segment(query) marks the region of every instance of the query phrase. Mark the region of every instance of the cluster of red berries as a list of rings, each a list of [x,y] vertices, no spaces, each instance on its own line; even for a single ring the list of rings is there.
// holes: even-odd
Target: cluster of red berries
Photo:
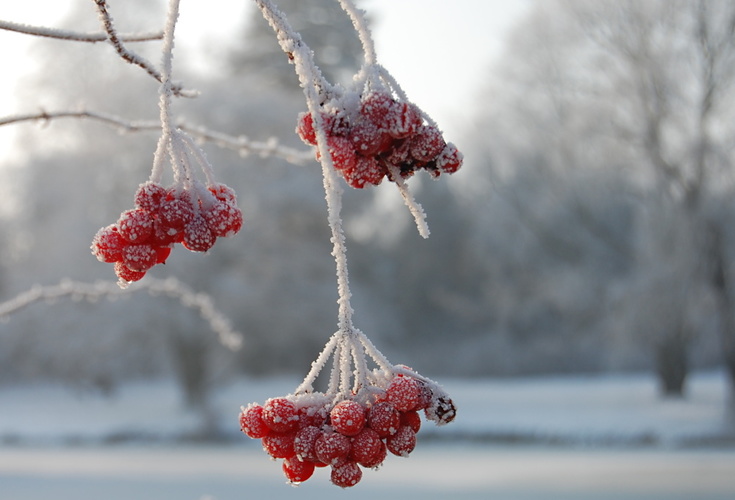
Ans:
[[[191,251],[205,252],[211,248],[218,237],[231,236],[240,230],[243,223],[241,210],[237,207],[234,190],[223,184],[216,184],[208,187],[209,196],[198,196],[187,190],[168,189],[154,182],[148,182],[141,185],[135,195],[135,208],[123,212],[116,223],[100,229],[94,238],[91,246],[92,252],[100,261],[115,264],[115,274],[125,282],[139,281],[156,264],[165,263],[174,244],[181,243]]]
[[[434,178],[443,173],[453,173],[461,167],[463,156],[452,143],[446,143],[441,132],[433,125],[424,124],[421,112],[414,104],[394,99],[388,92],[373,91],[363,95],[359,104],[359,109],[351,113],[338,105],[319,112],[324,126],[328,149],[335,167],[352,187],[362,188],[367,184],[378,185],[386,175],[390,180],[395,180],[391,170],[399,172],[402,178],[410,177],[418,169],[426,169]],[[313,117],[309,112],[300,113],[296,131],[305,143],[316,146],[317,141]]]
[[[331,466],[331,482],[343,488],[356,485],[362,478],[362,467],[375,468],[381,465],[389,453],[406,458],[416,446],[416,434],[422,425],[419,411],[423,410],[427,418],[438,423],[446,423],[452,421],[456,411],[451,400],[444,396],[434,394],[427,384],[412,377],[397,374],[380,394],[364,404],[352,399],[345,399],[332,406],[313,394],[268,399],[263,406],[255,403],[243,408],[239,418],[242,432],[251,438],[261,439],[264,450],[274,459],[283,459],[282,468],[287,480],[294,485],[310,479],[317,467]]]

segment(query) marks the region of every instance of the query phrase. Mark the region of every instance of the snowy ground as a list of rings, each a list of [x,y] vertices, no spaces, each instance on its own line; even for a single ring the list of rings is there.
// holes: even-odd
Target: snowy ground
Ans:
[[[291,392],[298,380],[247,380],[223,389],[217,395],[216,403],[222,426],[232,427],[231,440],[219,444],[183,442],[180,438],[196,431],[196,417],[181,411],[173,385],[162,383],[125,386],[114,399],[75,393],[55,386],[0,388],[0,500],[85,499],[223,500],[253,498],[336,498],[365,499],[387,494],[426,499],[493,499],[504,500],[661,499],[714,500],[735,498],[735,439],[724,418],[726,387],[721,373],[704,373],[691,378],[686,399],[665,401],[657,398],[655,381],[645,376],[581,377],[496,380],[449,380],[443,384],[456,401],[459,411],[457,421],[439,429],[425,423],[416,449],[409,459],[391,457],[379,471],[367,471],[360,485],[345,492],[329,484],[324,470],[296,489],[284,484],[279,465],[268,460],[257,443],[237,434],[236,415],[241,404]]]

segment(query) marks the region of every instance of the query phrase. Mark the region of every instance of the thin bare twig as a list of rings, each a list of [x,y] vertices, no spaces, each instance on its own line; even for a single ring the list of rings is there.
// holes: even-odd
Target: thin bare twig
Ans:
[[[10,31],[29,35],[69,41],[75,41],[93,43],[105,42],[109,39],[107,33],[102,32],[84,33],[52,28],[42,27],[0,20],[0,30]],[[150,32],[122,34],[117,34],[120,40],[126,42],[140,42],[153,41],[162,39],[163,31],[157,31],[155,32]]]
[[[107,0],[94,0],[97,6],[98,12],[104,29],[107,34],[108,39],[120,57],[128,63],[139,66],[160,83],[163,83],[163,75],[155,66],[146,59],[128,49],[123,45],[123,41],[116,30],[111,16],[107,8]],[[184,90],[182,84],[178,83],[172,83],[171,90],[174,95],[185,97],[194,97],[199,93],[191,90]]]
[[[253,140],[244,135],[234,136],[204,128],[179,122],[175,127],[185,132],[198,141],[210,143],[222,148],[235,151],[243,155],[256,154],[262,157],[277,157],[295,165],[302,165],[314,162],[315,158],[313,149],[306,150],[293,148],[279,144],[276,138],[272,138],[263,142]],[[161,127],[159,121],[129,121],[114,115],[84,110],[77,111],[62,111],[52,112],[42,111],[38,113],[9,116],[0,118],[0,126],[28,122],[46,122],[57,119],[69,118],[78,119],[91,119],[117,128],[124,132],[146,132],[150,131],[159,132]]]

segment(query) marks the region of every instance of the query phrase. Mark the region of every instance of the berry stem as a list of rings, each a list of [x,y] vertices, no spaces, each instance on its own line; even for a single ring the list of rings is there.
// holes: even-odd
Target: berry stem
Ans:
[[[371,66],[376,64],[376,54],[374,45],[369,28],[365,20],[365,12],[357,8],[351,0],[339,0],[341,7],[349,16],[357,32],[363,49],[365,60],[365,66]]]

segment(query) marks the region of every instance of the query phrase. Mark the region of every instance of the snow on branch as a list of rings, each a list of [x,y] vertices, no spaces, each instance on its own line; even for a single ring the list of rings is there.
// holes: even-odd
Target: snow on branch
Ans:
[[[234,136],[199,126],[192,125],[181,122],[176,124],[176,128],[180,129],[199,142],[204,143],[211,143],[221,148],[235,151],[244,156],[255,154],[263,158],[272,157],[280,158],[294,165],[301,165],[312,163],[314,159],[314,150],[297,149],[279,144],[277,138],[273,137],[263,141],[256,141],[244,135]],[[85,110],[71,111],[63,111],[31,113],[0,117],[0,126],[26,122],[47,122],[52,120],[68,118],[77,119],[91,119],[109,125],[118,129],[122,132],[160,132],[161,128],[160,121],[129,121],[117,116],[105,113]]]
[[[8,21],[0,20],[0,30],[5,30],[28,35],[61,40],[94,43],[104,42],[108,41],[108,34],[105,32],[99,32],[85,33],[30,25]],[[123,42],[140,42],[153,41],[162,39],[163,35],[163,31],[117,34],[118,39]]]
[[[198,293],[174,277],[163,280],[151,278],[132,287],[120,288],[116,283],[108,282],[87,283],[65,280],[56,285],[35,286],[11,299],[0,304],[0,319],[4,319],[38,302],[47,302],[61,299],[82,300],[93,302],[103,298],[110,299],[139,291],[143,291],[153,296],[162,295],[178,301],[181,305],[198,313],[201,318],[208,323],[222,345],[232,350],[238,350],[242,344],[242,334],[233,329],[228,318],[216,308],[211,297],[203,293]]]

